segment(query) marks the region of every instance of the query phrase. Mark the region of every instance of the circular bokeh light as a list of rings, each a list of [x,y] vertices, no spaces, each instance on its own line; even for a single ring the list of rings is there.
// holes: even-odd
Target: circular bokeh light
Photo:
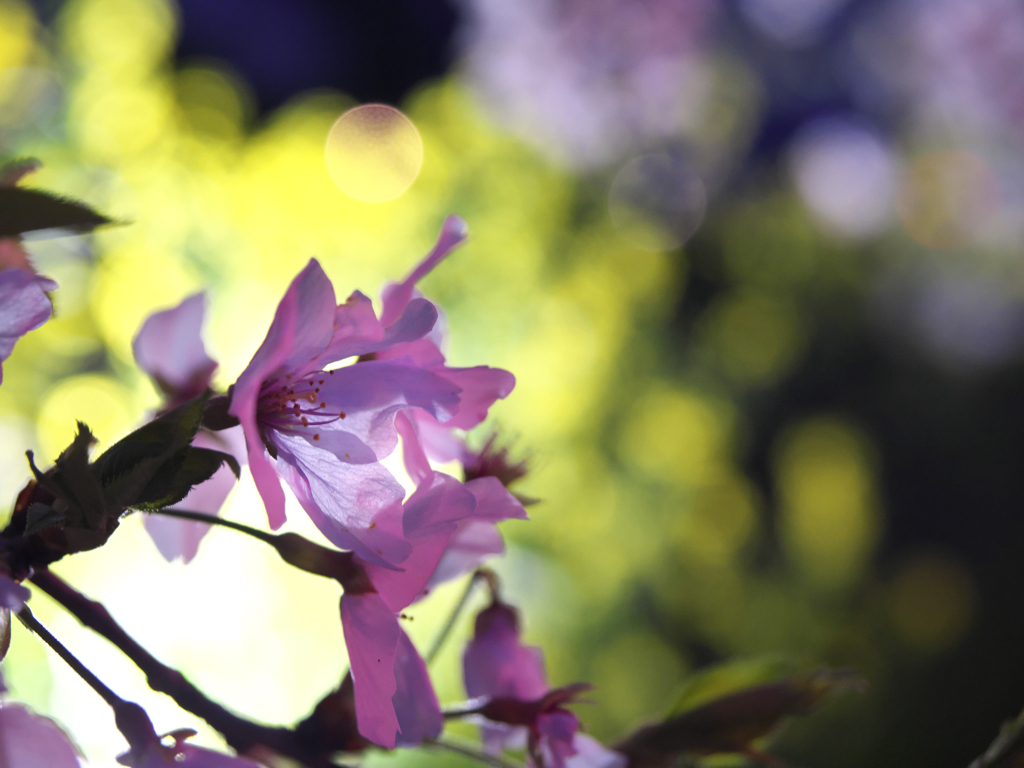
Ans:
[[[683,158],[673,154],[665,152],[640,156],[626,163],[617,173],[610,187],[608,202],[610,218],[620,235],[635,246],[649,250],[668,250],[678,247],[694,234],[703,220],[707,202],[705,187],[699,176]]]
[[[326,146],[326,162],[329,174],[340,189],[350,196],[363,202],[383,202],[397,198],[407,190],[419,173],[423,159],[423,145],[418,131],[411,121],[398,109],[384,104],[367,104],[348,110],[333,125],[328,135]]]

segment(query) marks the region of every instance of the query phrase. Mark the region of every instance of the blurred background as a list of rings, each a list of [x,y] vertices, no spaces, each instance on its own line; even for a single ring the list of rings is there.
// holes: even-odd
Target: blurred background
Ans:
[[[132,362],[130,343],[144,317],[200,289],[209,292],[206,338],[222,387],[231,384],[261,340],[287,282],[315,254],[343,296],[402,277],[429,247],[446,213],[468,220],[472,240],[420,285],[448,313],[452,364],[505,366],[519,377],[515,393],[494,408],[490,426],[533,468],[516,490],[540,499],[529,523],[507,523],[508,557],[498,564],[510,600],[523,606],[526,640],[544,646],[553,685],[588,679],[598,688],[580,715],[594,736],[611,741],[666,712],[687,673],[721,659],[771,657],[857,668],[872,684],[785,728],[772,750],[797,766],[965,766],[1024,705],[1024,515],[1024,5],[1012,0],[389,0],[364,4],[313,0],[0,0],[0,153],[43,160],[29,184],[83,199],[126,224],[89,237],[29,242],[39,270],[59,280],[55,319],[18,343],[0,387],[0,475],[7,500],[27,481],[26,447],[51,462],[84,419],[107,445],[143,420],[159,398]],[[189,567],[163,562],[136,519],[127,519],[108,547],[61,562],[56,570],[107,607],[152,651],[230,707],[268,722],[294,722],[339,681],[345,662],[334,587],[290,573],[256,543],[215,529]],[[354,199],[324,157],[331,124],[350,107],[378,101],[400,108],[417,131],[393,152],[422,152],[422,166],[377,203]],[[104,765],[123,747],[105,707],[38,643],[18,630],[4,672],[16,695],[66,723],[93,762]],[[197,726],[202,743],[218,745],[217,736],[147,688],[128,663],[37,594],[35,611],[117,691],[148,706],[160,731]],[[471,626],[468,614],[435,669],[442,702],[462,699],[458,654]],[[454,584],[411,612],[414,639],[428,642],[462,587]],[[234,490],[224,514],[259,526],[265,514],[250,481]],[[450,764],[417,751],[373,762]],[[297,508],[289,524],[309,534]]]

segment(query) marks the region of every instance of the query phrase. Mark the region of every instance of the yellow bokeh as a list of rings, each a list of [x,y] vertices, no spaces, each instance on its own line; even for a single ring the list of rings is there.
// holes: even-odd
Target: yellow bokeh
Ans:
[[[654,477],[670,483],[693,484],[699,482],[725,459],[729,440],[731,415],[726,405],[692,392],[655,389],[641,398],[623,431],[619,444],[619,452],[624,460]]]
[[[334,123],[327,137],[326,156],[327,167],[332,179],[347,194],[362,202],[378,203],[394,199],[406,191],[418,175],[423,162],[423,142],[414,124],[397,109],[383,104],[367,104],[349,110]]]
[[[136,423],[139,417],[131,391],[112,377],[93,374],[83,374],[64,379],[43,394],[37,426],[37,437],[40,448],[36,461],[39,467],[48,466],[73,440],[77,431],[76,421],[84,422],[98,440],[95,451],[101,451],[126,434]]]
[[[864,437],[849,425],[836,419],[818,418],[799,424],[782,437],[775,448],[774,469],[780,504],[780,535],[791,561],[813,588],[828,591],[851,587],[862,575],[879,536],[879,514],[870,447]]]
[[[758,502],[755,489],[749,481],[734,471],[723,471],[713,475],[692,494],[690,504],[676,516],[673,532],[683,557],[690,561],[717,567],[727,566],[751,539],[757,530],[758,520]]]
[[[653,633],[626,632],[607,641],[594,661],[592,679],[596,689],[594,696],[601,703],[604,716],[613,722],[618,731],[662,716],[669,706],[680,686],[688,666],[678,653]]]
[[[725,374],[738,383],[752,385],[765,385],[773,383],[789,371],[796,361],[803,345],[805,334],[797,311],[792,301],[778,299],[762,294],[742,293],[718,299],[704,317],[704,333],[719,365]]]
[[[0,4],[0,78],[5,77],[4,71],[24,66],[33,48],[33,37],[35,30],[35,18],[29,6],[20,0],[3,0]],[[6,95],[0,90],[0,96]],[[0,79],[0,86],[4,81]]]
[[[62,42],[83,68],[96,68],[118,79],[120,83],[146,79],[152,71],[163,64],[175,41],[176,34],[177,8],[164,0],[75,0],[63,6],[59,19]]]

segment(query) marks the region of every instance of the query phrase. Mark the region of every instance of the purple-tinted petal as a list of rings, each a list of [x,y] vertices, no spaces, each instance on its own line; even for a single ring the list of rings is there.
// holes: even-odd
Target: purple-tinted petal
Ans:
[[[420,444],[414,419],[415,417],[406,412],[400,412],[395,419],[395,426],[402,440],[403,462],[406,470],[413,482],[418,485],[426,479],[432,471],[427,457]]]
[[[566,759],[576,754],[574,739],[579,726],[579,721],[576,715],[568,710],[557,709],[552,712],[538,715],[535,726],[540,735],[540,743],[541,751],[544,757],[544,768],[566,768]]]
[[[394,749],[399,726],[392,698],[396,692],[395,662],[401,631],[396,617],[376,593],[355,595],[343,595],[341,602],[341,614],[344,636],[349,655],[354,687],[354,694],[358,729],[362,736],[381,746]]]
[[[521,503],[495,477],[481,477],[466,483],[465,488],[471,492],[476,500],[476,505],[471,518],[461,521],[456,531],[451,537],[435,571],[427,583],[427,589],[471,571],[490,557],[504,552],[504,542],[494,523],[511,518],[527,519],[527,515]]]
[[[79,768],[80,764],[75,749],[62,729],[49,719],[34,714],[21,705],[6,704],[0,708],[0,766],[12,768]]]
[[[261,389],[268,380],[296,378],[319,367],[314,360],[329,345],[334,329],[333,320],[335,308],[333,288],[315,258],[293,280],[278,307],[266,337],[248,365],[234,385],[230,413],[238,418],[244,431],[251,473],[266,507],[271,528],[277,530],[285,521],[284,494],[270,458],[264,447],[256,414]]]
[[[400,611],[422,595],[425,587],[459,522],[472,514],[476,503],[471,493],[455,479],[442,473],[434,472],[404,504],[403,531],[412,548],[408,557],[399,563],[402,570],[398,571],[367,564],[365,568],[380,596],[392,611]]]
[[[211,525],[157,514],[149,514],[144,517],[144,526],[165,559],[172,561],[180,557],[186,565],[195,557],[201,540],[209,532]],[[229,467],[222,465],[208,480],[194,487],[182,501],[171,508],[217,515],[237,480]],[[200,430],[192,442],[192,446],[228,452],[244,463],[244,439],[240,427],[236,427],[216,433]]]
[[[26,588],[8,577],[0,573],[0,608],[5,608],[16,612],[20,610],[24,604],[30,597],[30,591]]]
[[[528,739],[528,729],[523,726],[512,726],[502,723],[495,723],[482,718],[479,724],[481,740],[487,753],[493,755],[498,755],[505,750],[522,750],[526,748]]]
[[[44,324],[52,314],[52,304],[45,292],[57,289],[57,285],[54,281],[40,277],[29,271],[22,269],[7,269],[0,272],[0,361],[8,359],[17,341],[20,337]],[[0,380],[2,380],[2,369],[0,369]]]
[[[429,590],[442,583],[473,571],[489,558],[503,553],[505,549],[503,540],[493,522],[473,519],[462,521],[451,538],[434,572],[428,581],[425,588]]]
[[[354,551],[369,562],[394,565],[406,559],[411,549],[401,530],[401,501],[405,491],[385,467],[378,463],[352,464],[345,463],[329,452],[315,447],[302,437],[279,435],[279,458],[277,468],[312,521],[330,541],[340,548]]]
[[[396,742],[397,746],[411,747],[421,743],[427,738],[435,739],[439,736],[444,726],[440,705],[424,661],[405,632],[401,630],[395,661],[395,675],[397,688],[392,700],[400,728],[400,734]]]
[[[205,293],[197,293],[187,298],[174,308],[153,314],[143,324],[133,343],[134,358],[139,367],[158,383],[161,389],[173,399],[183,401],[201,394],[208,386],[217,363],[207,355],[201,336],[206,300]]]
[[[358,291],[354,291],[343,304],[338,305],[335,310],[333,336],[324,356],[332,360],[340,360],[356,355],[364,354],[364,348],[383,341],[384,331],[374,311],[371,299]]]
[[[377,353],[382,358],[402,357],[389,351],[397,346],[405,349],[432,330],[439,314],[432,303],[421,298],[410,301],[398,319],[384,330],[372,312],[369,299],[356,291],[346,304],[338,307],[335,322],[337,329],[324,357],[333,360],[342,360],[349,357]]]
[[[447,378],[421,368],[398,361],[369,361],[340,368],[325,377],[319,396],[327,405],[329,410],[344,412],[346,416],[338,426],[357,435],[381,458],[391,454],[397,443],[397,434],[394,427],[394,414],[402,408],[417,407],[440,421],[448,421],[459,409],[459,386]]]
[[[517,612],[512,607],[497,602],[477,615],[474,637],[467,646],[463,658],[464,680],[467,693],[470,697],[484,696],[516,698],[525,701],[539,699],[549,688],[544,666],[542,651],[536,647],[522,645],[519,640]]]
[[[383,292],[383,308],[380,320],[384,326],[390,325],[401,315],[412,296],[416,283],[427,274],[458,245],[465,240],[468,234],[468,225],[458,216],[449,216],[444,222],[436,244],[430,252],[414,269],[402,283],[388,285]]]
[[[565,760],[565,768],[627,768],[628,758],[624,755],[609,749],[592,737],[577,732],[572,743],[576,753]]]
[[[449,421],[445,422],[446,426],[468,430],[482,422],[486,417],[489,409],[497,399],[502,399],[508,396],[515,386],[515,377],[510,372],[500,369],[483,366],[468,368],[445,368],[436,372],[456,384],[461,389],[458,413]]]
[[[512,495],[504,486],[498,478],[489,476],[475,479],[466,483],[466,488],[473,494],[477,501],[477,505],[473,518],[495,521],[510,519],[529,519],[521,502]]]

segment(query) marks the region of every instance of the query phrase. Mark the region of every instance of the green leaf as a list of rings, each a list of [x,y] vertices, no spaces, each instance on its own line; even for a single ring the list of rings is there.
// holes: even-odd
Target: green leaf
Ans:
[[[78,433],[70,446],[61,453],[52,469],[43,474],[36,468],[29,451],[30,466],[38,482],[50,491],[57,499],[55,507],[66,516],[66,525],[94,530],[106,528],[105,521],[108,516],[102,490],[90,470],[88,458],[89,448],[96,441],[86,424],[78,421]]]
[[[25,528],[22,535],[28,536],[46,528],[57,527],[63,527],[67,521],[67,514],[54,510],[52,506],[37,502],[27,508]]]
[[[42,191],[17,187],[0,187],[0,237],[18,236],[23,233],[54,228],[68,229],[78,232],[89,231],[112,221],[83,203],[61,197]]]
[[[240,468],[234,457],[226,453],[208,449],[187,447],[182,449],[163,465],[131,506],[137,509],[158,509],[170,506],[181,501],[193,487],[207,480],[226,462],[237,478],[240,473]]]
[[[789,661],[776,657],[762,657],[760,658],[734,660],[702,668],[685,680],[679,694],[668,713],[669,717],[682,714],[715,699],[743,689],[783,678],[795,672],[794,665]]]
[[[758,751],[753,742],[771,733],[786,716],[806,714],[828,693],[852,687],[861,688],[865,682],[851,671],[822,669],[811,673],[791,675],[783,679],[739,690],[713,699],[682,714],[672,716],[663,722],[641,728],[613,749],[629,756],[631,768],[641,768],[667,765],[682,753],[705,755],[739,753],[752,754]]]
[[[173,459],[180,461],[184,458],[175,456],[190,444],[200,426],[204,405],[209,395],[206,393],[162,415],[131,433],[108,449],[93,465],[92,470],[102,487],[104,496],[109,506],[118,510],[118,515],[126,509],[138,507],[146,488],[161,471],[165,464]]]

